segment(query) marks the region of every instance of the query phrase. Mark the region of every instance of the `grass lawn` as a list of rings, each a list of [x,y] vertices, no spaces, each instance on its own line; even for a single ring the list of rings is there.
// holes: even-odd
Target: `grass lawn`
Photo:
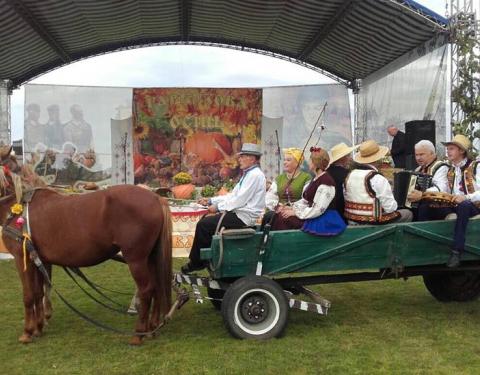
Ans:
[[[332,302],[332,307],[327,317],[294,310],[290,312],[288,328],[283,338],[263,342],[238,340],[231,337],[224,327],[220,314],[207,301],[203,304],[187,303],[155,339],[148,339],[142,347],[129,347],[127,337],[100,330],[88,324],[72,313],[57,297],[53,296],[54,314],[42,338],[29,345],[23,345],[17,342],[23,326],[23,312],[20,283],[12,261],[0,261],[0,293],[2,300],[0,307],[0,375],[7,374],[232,374],[248,373],[260,374],[369,374],[374,373],[397,374],[409,373],[456,374],[480,374],[480,302],[443,304],[433,299],[423,285],[421,278],[413,278],[405,282],[399,280],[325,285],[315,289]],[[84,311],[99,319],[125,329],[133,329],[133,319],[107,311],[95,304],[76,288],[60,268],[54,268],[54,283],[58,290]],[[124,265],[111,262],[86,270],[86,274],[101,285],[125,291],[133,291],[133,284]],[[130,296],[115,296],[127,306]],[[184,260],[176,259],[173,267],[178,270]]]

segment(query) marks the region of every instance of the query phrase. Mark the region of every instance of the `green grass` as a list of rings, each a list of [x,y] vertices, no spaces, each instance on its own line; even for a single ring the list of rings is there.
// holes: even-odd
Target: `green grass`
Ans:
[[[100,330],[88,324],[72,313],[58,298],[54,297],[54,314],[43,337],[28,346],[16,342],[22,331],[23,310],[20,284],[12,261],[1,261],[0,266],[0,326],[0,374],[238,374],[242,373],[263,374],[367,374],[374,373],[397,374],[480,374],[480,302],[442,304],[429,295],[420,278],[413,278],[405,282],[397,280],[329,285],[316,288],[326,298],[332,300],[332,307],[327,317],[300,311],[291,311],[285,337],[264,342],[238,340],[231,337],[224,327],[220,314],[207,301],[202,305],[189,301],[155,339],[148,339],[142,347],[129,347],[127,337]],[[94,304],[75,288],[61,269],[54,268],[54,283],[61,292],[84,311],[99,319],[125,329],[133,329],[133,319],[108,312]],[[112,262],[85,271],[93,280],[103,285],[125,291],[133,291],[133,285],[124,265]],[[119,296],[120,300],[127,306],[130,296]],[[176,270],[185,261],[175,260]]]

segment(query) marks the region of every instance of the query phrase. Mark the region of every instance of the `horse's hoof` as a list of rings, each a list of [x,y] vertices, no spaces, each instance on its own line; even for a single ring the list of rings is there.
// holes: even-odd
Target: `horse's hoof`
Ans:
[[[18,340],[20,340],[18,341],[24,344],[27,344],[33,342],[32,336],[24,333],[24,334],[21,335]]]
[[[34,329],[33,335],[34,337],[38,337],[42,336],[42,330],[37,330],[39,329],[35,330]]]
[[[143,341],[143,338],[140,336],[134,336],[130,339],[129,343],[130,345],[139,346],[137,345],[142,345]]]

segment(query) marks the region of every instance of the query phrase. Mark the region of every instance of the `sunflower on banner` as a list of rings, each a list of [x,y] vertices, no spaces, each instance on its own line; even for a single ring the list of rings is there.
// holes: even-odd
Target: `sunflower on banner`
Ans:
[[[260,137],[262,110],[262,91],[258,89],[241,88],[233,89],[191,88],[155,88],[151,89],[134,89],[133,102],[134,111],[133,126],[135,183],[140,183],[155,187],[171,187],[173,183],[172,177],[181,171],[192,175],[192,183],[198,186],[210,185],[220,187],[239,176],[239,170],[236,155],[244,142],[260,144]]]

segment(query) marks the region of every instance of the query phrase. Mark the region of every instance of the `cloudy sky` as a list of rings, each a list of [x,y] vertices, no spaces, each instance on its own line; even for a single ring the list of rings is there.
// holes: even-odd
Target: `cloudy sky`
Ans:
[[[311,70],[289,62],[261,55],[221,48],[196,46],[164,46],[145,48],[113,53],[80,61],[46,74],[30,82],[32,83],[95,86],[134,87],[259,87],[329,83],[331,79]],[[12,140],[23,138],[23,124],[24,90],[23,86],[12,93]],[[416,1],[441,15],[445,15],[445,0],[418,0]]]

